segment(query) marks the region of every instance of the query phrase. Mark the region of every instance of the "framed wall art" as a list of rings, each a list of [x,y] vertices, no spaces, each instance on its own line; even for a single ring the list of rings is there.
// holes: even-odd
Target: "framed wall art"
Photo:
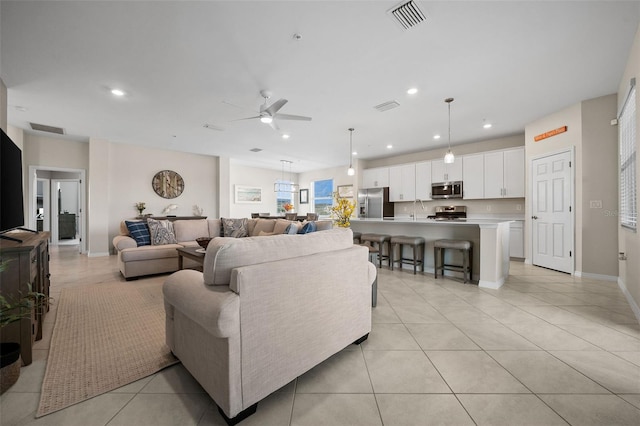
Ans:
[[[299,193],[299,203],[302,204],[307,204],[309,203],[308,196],[308,189],[301,189]]]
[[[259,187],[235,185],[235,203],[252,203],[257,204],[262,202],[262,195],[261,188]]]
[[[354,196],[354,192],[353,185],[340,185],[342,186],[337,186],[337,190],[339,198],[353,198]]]

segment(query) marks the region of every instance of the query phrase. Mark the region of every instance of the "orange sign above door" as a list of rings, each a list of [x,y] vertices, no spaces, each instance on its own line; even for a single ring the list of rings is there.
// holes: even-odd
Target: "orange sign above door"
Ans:
[[[567,131],[567,126],[563,126],[558,128],[541,134],[534,137],[534,141],[537,142],[544,139],[563,133]]]

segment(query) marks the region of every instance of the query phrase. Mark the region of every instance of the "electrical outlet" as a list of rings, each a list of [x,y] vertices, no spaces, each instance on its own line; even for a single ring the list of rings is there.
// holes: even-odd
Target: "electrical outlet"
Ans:
[[[519,211],[523,210],[522,209],[522,205],[521,204],[517,204],[516,206],[516,210]]]
[[[602,200],[590,200],[590,208],[593,209],[601,209],[602,207]]]

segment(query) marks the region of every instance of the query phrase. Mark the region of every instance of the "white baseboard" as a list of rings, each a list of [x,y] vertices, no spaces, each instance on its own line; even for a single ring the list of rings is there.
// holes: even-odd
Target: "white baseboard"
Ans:
[[[484,280],[480,280],[478,284],[479,287],[484,288],[494,289],[498,289],[502,287],[504,283],[504,278],[502,278],[496,282],[493,282]]]
[[[524,263],[530,265],[532,264],[532,262],[530,258],[525,258]]]
[[[638,322],[640,322],[640,307],[629,292],[628,291],[624,283],[621,278],[618,278],[617,282],[619,286],[619,287],[625,296]]]
[[[582,272],[580,271],[576,271],[578,270],[574,271],[572,275],[578,277],[582,277]]]
[[[88,257],[101,257],[110,256],[110,253],[108,252],[89,252],[88,255]]]
[[[599,280],[606,281],[617,282],[619,278],[617,276],[613,276],[598,274],[588,273],[584,272],[586,273],[581,273],[580,277],[586,278]]]

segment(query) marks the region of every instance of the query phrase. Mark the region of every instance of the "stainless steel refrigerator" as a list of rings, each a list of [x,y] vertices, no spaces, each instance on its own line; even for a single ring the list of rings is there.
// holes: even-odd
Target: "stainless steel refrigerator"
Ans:
[[[389,190],[388,186],[383,188],[379,188],[359,189],[358,194],[358,217],[363,219],[368,218],[377,218],[381,219],[385,217],[394,217],[394,208],[393,203],[389,202]]]

